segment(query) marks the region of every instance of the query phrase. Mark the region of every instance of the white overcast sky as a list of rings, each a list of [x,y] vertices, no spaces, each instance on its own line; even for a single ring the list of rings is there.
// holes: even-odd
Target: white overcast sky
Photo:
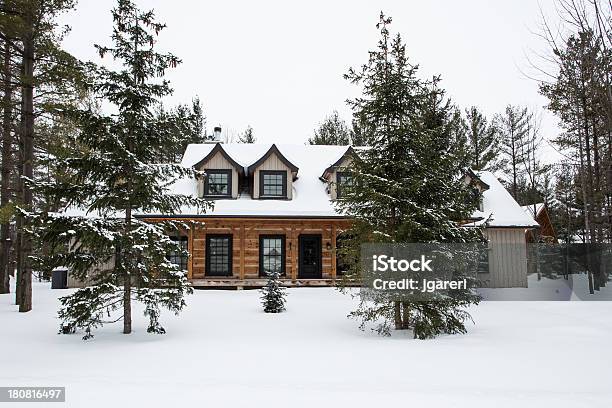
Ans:
[[[251,125],[259,142],[304,143],[322,119],[336,108],[347,121],[351,115],[344,101],[358,91],[341,77],[350,66],[358,66],[367,60],[367,51],[375,47],[378,36],[375,26],[380,10],[393,17],[392,31],[402,33],[411,61],[420,64],[422,75],[442,74],[442,85],[457,104],[463,107],[476,105],[489,115],[502,111],[509,102],[542,109],[547,100],[539,95],[537,83],[522,72],[529,71],[528,56],[543,48],[542,42],[534,33],[540,25],[540,6],[547,14],[554,15],[552,0],[529,0],[495,1],[488,0],[442,1],[368,1],[358,0],[258,1],[137,0],[142,9],[155,9],[159,19],[168,25],[159,38],[159,49],[173,52],[184,62],[168,74],[175,91],[168,104],[188,102],[197,94],[203,100],[209,128],[220,123],[226,129],[238,132]],[[65,41],[66,49],[83,60],[100,61],[93,48],[94,43],[109,44],[112,25],[110,10],[116,3],[110,0],[80,0],[76,9],[61,20],[73,28]],[[553,115],[543,114],[543,132],[552,138],[558,132]]]

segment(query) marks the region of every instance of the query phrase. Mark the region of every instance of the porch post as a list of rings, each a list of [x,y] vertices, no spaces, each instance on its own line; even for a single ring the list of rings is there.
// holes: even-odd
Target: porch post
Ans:
[[[240,231],[240,265],[239,276],[240,280],[244,280],[245,278],[245,226],[245,222],[241,220]]]
[[[297,278],[297,259],[299,250],[298,246],[297,233],[293,226],[291,229],[291,237],[290,241],[291,249],[291,276],[292,282],[296,282]]]
[[[188,243],[189,256],[188,261],[188,278],[190,281],[193,277],[193,257],[194,253],[193,242],[193,230],[195,226],[193,222],[189,222]]]
[[[332,282],[335,283],[336,278],[337,274],[336,267],[337,269],[336,258],[336,235],[337,233],[335,224],[332,224],[331,231],[331,244],[332,248],[331,255],[331,272]]]

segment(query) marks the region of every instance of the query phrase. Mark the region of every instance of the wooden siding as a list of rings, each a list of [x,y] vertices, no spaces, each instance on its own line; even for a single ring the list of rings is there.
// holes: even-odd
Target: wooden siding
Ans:
[[[493,288],[514,287],[527,287],[527,254],[524,228],[487,228],[486,233],[489,243],[489,274],[482,274],[481,279],[488,280],[488,286]]]
[[[237,198],[239,193],[239,176],[237,171],[235,167],[218,151],[210,160],[197,170],[217,169],[228,170],[232,170],[232,198]],[[204,180],[198,180],[198,195],[202,198],[204,191]]]
[[[269,156],[255,171],[253,176],[253,198],[258,200],[259,196],[259,174],[260,170],[266,170],[287,171],[287,199],[292,199],[293,192],[292,191],[292,178],[293,180],[291,169],[284,164],[275,153]]]
[[[206,252],[205,248],[206,234],[232,234],[233,240],[233,252],[232,275],[229,279],[259,279],[259,235],[284,235],[286,239],[285,249],[286,253],[285,262],[286,278],[294,281],[298,279],[298,239],[300,234],[316,234],[322,236],[322,279],[335,279],[335,254],[334,247],[335,239],[334,234],[348,227],[348,221],[344,220],[310,219],[295,220],[289,219],[242,219],[221,218],[217,219],[207,219],[204,223],[198,222],[193,222],[193,237],[190,249],[192,256],[191,274],[190,278],[194,280],[205,279]],[[228,278],[210,278],[219,281]]]
[[[539,225],[540,225],[540,229],[531,229],[527,230],[525,235],[528,242],[532,243],[541,240],[548,243],[557,243],[558,241],[554,227],[550,218],[548,210],[546,206],[542,207],[535,218]]]
[[[188,276],[194,286],[244,287],[261,285],[263,281],[259,275],[259,235],[285,235],[285,266],[286,274],[283,278],[284,282],[293,286],[323,286],[333,284],[336,278],[335,248],[337,235],[350,227],[350,221],[345,219],[267,219],[245,218],[195,218],[181,221],[187,222],[191,227],[188,237],[190,257],[188,263]],[[489,274],[480,274],[479,279],[488,281],[488,287],[527,287],[527,255],[524,228],[489,228],[485,230],[489,241]],[[206,261],[206,234],[232,234],[232,275],[227,277],[207,277],[205,269]],[[299,249],[298,242],[300,234],[312,234],[321,235],[322,247],[322,279],[300,279],[298,275],[298,259]],[[75,279],[69,274],[68,287],[81,287],[86,284]],[[112,259],[106,267],[112,267]],[[149,219],[154,222],[162,219]]]
[[[115,263],[115,257],[113,256],[106,262],[98,265],[88,272],[88,280],[84,281],[79,280],[70,273],[68,273],[67,284],[67,288],[82,288],[91,285],[93,282],[93,278],[98,271],[103,270],[109,270],[113,268]]]

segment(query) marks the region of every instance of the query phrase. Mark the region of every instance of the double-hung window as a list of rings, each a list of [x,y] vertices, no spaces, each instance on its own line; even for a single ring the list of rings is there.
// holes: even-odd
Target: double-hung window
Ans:
[[[206,276],[232,276],[232,235],[208,234],[206,236],[206,251],[205,255],[206,261]]]
[[[231,192],[232,184],[232,170],[212,170],[206,170],[206,176],[204,188],[204,195],[207,197],[231,197],[232,191]]]
[[[188,260],[188,238],[185,236],[173,236],[169,239],[178,243],[179,248],[186,252],[184,253],[177,251],[172,251],[168,254],[167,259],[172,263],[178,266],[183,270],[187,270]]]
[[[490,273],[489,253],[491,249],[488,244],[478,245],[478,253],[479,255],[477,267],[477,273],[481,274],[484,273]]]
[[[261,235],[259,242],[259,250],[260,276],[266,276],[270,272],[277,272],[281,275],[284,275],[285,271],[285,235]]]
[[[262,170],[259,172],[260,194],[260,198],[287,198],[287,171]]]
[[[344,190],[349,187],[353,184],[353,180],[351,174],[347,172],[336,172],[336,198],[342,198],[344,194]]]

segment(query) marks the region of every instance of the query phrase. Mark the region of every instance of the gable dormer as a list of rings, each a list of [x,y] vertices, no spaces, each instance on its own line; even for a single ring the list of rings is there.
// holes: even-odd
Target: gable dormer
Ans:
[[[474,193],[478,195],[478,208],[480,211],[484,211],[483,194],[483,192],[489,189],[490,187],[488,184],[481,180],[479,176],[471,169],[468,168],[464,177],[463,181],[465,185],[469,186],[474,189]]]
[[[343,155],[334,163],[325,169],[320,179],[324,181],[328,184],[328,191],[331,199],[336,199],[340,197],[342,193],[342,185],[350,182],[351,178],[349,170],[353,160],[354,150],[353,148],[349,146]]]
[[[254,163],[248,167],[247,171],[252,180],[253,185],[252,196],[255,199],[287,199],[291,200],[293,195],[293,181],[297,179],[298,167],[289,161],[279,150],[274,143],[267,152],[259,159]]]
[[[202,179],[198,181],[198,196],[214,199],[234,199],[238,197],[239,193],[239,180],[244,174],[244,168],[227,154],[220,143],[217,143],[209,153],[201,160],[193,166],[197,170],[206,172],[206,176]]]

